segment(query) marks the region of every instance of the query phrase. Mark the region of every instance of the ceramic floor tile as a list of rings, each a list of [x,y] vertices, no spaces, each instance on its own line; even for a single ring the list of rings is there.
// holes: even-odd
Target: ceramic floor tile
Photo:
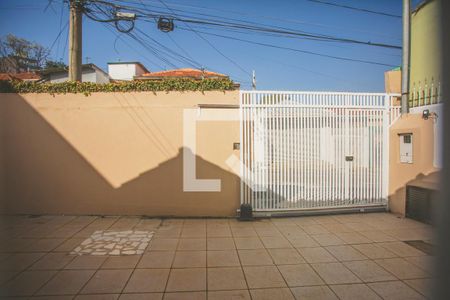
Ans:
[[[137,266],[137,268],[171,268],[173,260],[174,260],[175,252],[173,251],[149,251],[144,254],[140,260]]]
[[[123,289],[129,278],[133,270],[131,269],[122,269],[118,270],[100,270],[95,273],[86,285],[82,290],[81,293],[84,294],[120,293]]]
[[[206,267],[206,251],[176,251],[175,256],[172,267],[175,268],[180,268],[201,267]]]
[[[167,285],[166,292],[189,291],[206,291],[206,268],[187,268],[185,269],[172,269],[170,273],[169,279]]]
[[[179,240],[177,251],[197,250],[206,250],[206,239],[204,238],[193,238],[189,239],[187,238],[183,238]]]
[[[293,294],[297,300],[338,300],[338,299],[334,293],[332,292],[328,286],[312,286],[310,287],[299,287],[291,288],[291,290]]]
[[[362,281],[349,270],[341,263],[323,263],[319,264],[311,264],[314,269],[327,284],[342,284],[355,283],[359,283]]]
[[[268,249],[268,251],[276,265],[293,264],[295,264],[304,263],[305,261],[301,255],[300,255],[296,249]]]
[[[426,298],[420,294],[410,287],[404,283],[400,281],[393,281],[391,282],[384,282],[372,283],[368,284],[372,290],[373,290],[385,300],[402,300],[406,299],[411,300],[421,300]]]
[[[305,260],[310,263],[318,263],[331,262],[335,262],[338,260],[328,252],[325,248],[319,247],[313,247],[311,248],[298,248],[299,253],[300,253]]]
[[[137,293],[160,292],[164,292],[166,284],[169,274],[170,269],[136,269],[132,274],[127,284],[124,289],[123,293]]]
[[[256,267],[244,267],[244,272],[248,285],[250,289],[259,288],[286,287],[286,284],[282,276],[278,270],[275,266],[258,266]]]
[[[396,278],[391,274],[374,262],[369,260],[365,260],[361,261],[356,261],[344,262],[344,265],[364,282],[370,282],[385,281],[396,280]]]
[[[282,275],[287,283],[289,287],[306,286],[321,285],[325,283],[322,280],[314,270],[307,264],[299,264],[295,265],[283,265],[278,267]]]
[[[250,290],[251,295],[253,300],[270,300],[274,299],[287,300],[293,300],[295,299],[291,292],[288,288],[273,288],[269,289],[258,289]]]
[[[93,275],[96,272],[92,270],[62,270],[55,275],[44,287],[39,290],[38,295],[72,295],[77,294]]]
[[[242,269],[239,267],[229,267],[227,268],[210,268],[207,270],[207,274],[208,290],[232,290],[247,289],[247,285],[245,279]]]
[[[208,291],[208,300],[251,300],[250,295],[248,290],[234,290],[230,291]]]
[[[207,266],[210,267],[219,267],[236,266],[240,266],[240,263],[238,255],[236,250],[218,250],[214,251],[207,251]]]
[[[236,249],[236,247],[233,238],[208,238],[207,241],[207,250],[231,250]]]
[[[410,279],[423,278],[430,277],[430,275],[421,269],[402,258],[391,258],[389,259],[385,259],[375,260],[376,263],[391,273],[395,276],[400,279]]]
[[[367,259],[367,257],[360,252],[356,250],[351,246],[347,245],[341,245],[337,246],[329,246],[324,248],[329,252],[336,258],[340,261],[343,262],[343,261],[362,260]]]
[[[43,286],[46,282],[52,278],[57,271],[26,271],[19,274],[4,285],[0,289],[0,296],[31,296]]]
[[[271,257],[267,251],[268,250],[262,249],[257,249],[255,250],[238,250],[239,257],[241,262],[242,266],[252,266],[257,265],[255,266],[268,265],[273,265],[273,262]]]
[[[259,238],[260,237],[236,237],[238,238],[234,238],[234,239],[236,246],[237,249],[262,249],[265,247],[264,246]]]
[[[362,299],[369,300],[383,300],[378,295],[365,284],[351,284],[349,285],[334,285],[330,286],[333,291],[338,295],[339,299],[344,300],[358,300]]]

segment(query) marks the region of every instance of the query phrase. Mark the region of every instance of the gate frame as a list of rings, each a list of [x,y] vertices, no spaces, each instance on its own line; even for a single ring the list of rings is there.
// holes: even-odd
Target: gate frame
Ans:
[[[256,210],[253,208],[257,214],[269,215],[300,214],[318,214],[339,212],[370,211],[388,210],[389,206],[388,200],[389,182],[389,128],[400,116],[400,106],[392,105],[392,100],[401,96],[397,93],[372,93],[350,92],[286,91],[248,90],[239,90],[239,97],[240,139],[240,180],[240,203],[245,204],[244,190],[245,178],[243,178],[245,165],[243,156],[245,147],[244,131],[244,108],[251,107],[251,104],[243,104],[243,94],[251,94],[292,95],[321,95],[362,96],[376,96],[383,97],[384,101],[383,105],[370,106],[354,105],[337,105],[336,107],[345,109],[358,108],[369,108],[382,110],[383,121],[382,125],[383,127],[382,163],[383,169],[381,183],[382,184],[381,191],[382,199],[384,203],[353,205],[327,206],[306,208],[288,208],[276,209],[272,207],[272,209]],[[330,107],[326,105],[321,106],[316,104],[310,105],[300,105],[297,107],[311,108]]]

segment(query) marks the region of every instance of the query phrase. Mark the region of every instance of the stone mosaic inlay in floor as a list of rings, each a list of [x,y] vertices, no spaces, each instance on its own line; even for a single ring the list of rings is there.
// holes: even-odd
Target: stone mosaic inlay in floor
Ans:
[[[95,231],[89,238],[85,240],[77,247],[73,250],[71,254],[82,255],[131,255],[142,254],[148,245],[154,233],[153,231],[135,231],[130,230],[126,231]]]

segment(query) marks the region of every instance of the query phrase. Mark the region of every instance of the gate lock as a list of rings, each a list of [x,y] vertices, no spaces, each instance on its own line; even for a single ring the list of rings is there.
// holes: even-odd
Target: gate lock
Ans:
[[[354,157],[352,156],[345,156],[345,160],[348,162],[352,162],[354,159]]]

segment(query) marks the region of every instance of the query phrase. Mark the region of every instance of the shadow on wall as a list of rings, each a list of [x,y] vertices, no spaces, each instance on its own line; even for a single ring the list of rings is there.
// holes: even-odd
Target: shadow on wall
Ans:
[[[435,190],[439,189],[439,186],[441,178],[441,171],[436,171],[425,175],[424,173],[420,173],[414,178],[405,183],[402,187],[398,188],[394,193],[389,196],[390,200],[390,205],[395,205],[396,211],[392,212],[404,216],[406,215],[406,190],[408,185],[412,185],[429,189]],[[399,210],[403,212],[402,214],[398,213]],[[433,205],[433,207],[437,207],[439,205]],[[432,212],[434,216],[437,212]]]
[[[39,214],[108,214],[166,216],[234,216],[239,205],[239,177],[232,173],[198,156],[196,158],[198,179],[221,179],[221,192],[183,192],[182,159],[183,148],[179,148],[176,156],[161,163],[156,167],[127,182],[118,188],[113,188],[77,150],[19,95],[14,95],[13,101],[6,101],[6,111],[15,113],[7,113],[2,122],[6,142],[2,149],[6,173],[4,183],[3,200],[6,213]]]

